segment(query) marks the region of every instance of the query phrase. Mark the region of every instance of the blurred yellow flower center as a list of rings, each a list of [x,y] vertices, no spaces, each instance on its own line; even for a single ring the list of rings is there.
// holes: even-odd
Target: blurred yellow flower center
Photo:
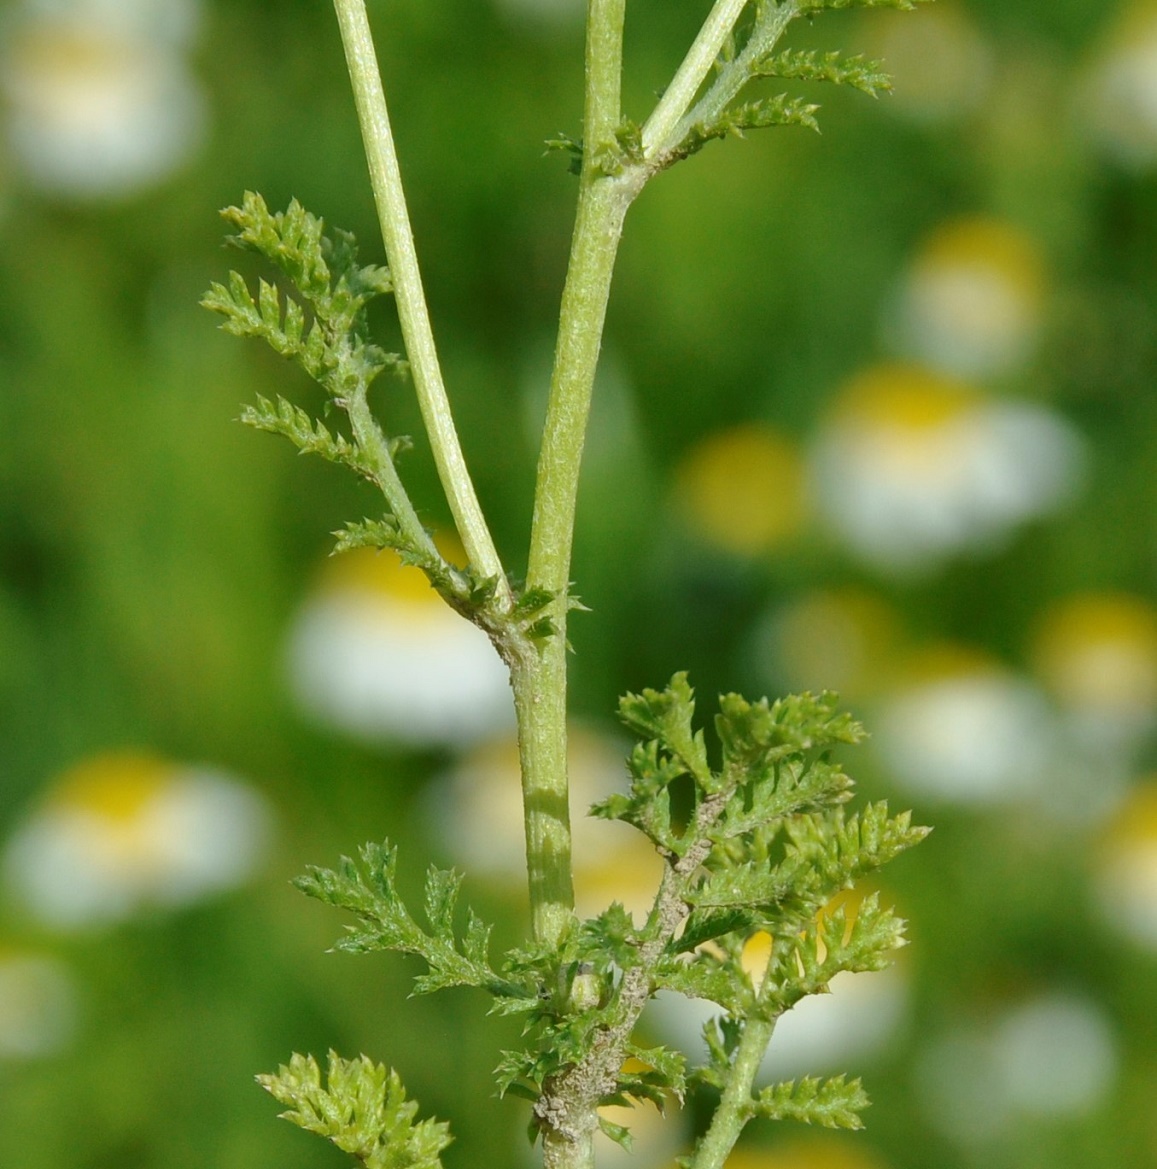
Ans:
[[[722,548],[744,555],[753,555],[769,549],[797,531],[804,517],[803,478],[802,462],[796,449],[786,438],[762,424],[750,423],[707,437],[690,451],[676,472],[677,495],[686,518],[699,535]]]
[[[419,608],[443,606],[443,602],[421,569],[403,564],[398,554],[389,549],[358,548],[332,557],[324,565],[321,588],[330,593],[359,593],[373,595]],[[466,557],[457,538],[438,534],[435,540],[442,555],[452,564],[465,564]]]
[[[878,689],[889,669],[899,635],[897,616],[884,601],[868,593],[852,589],[818,592],[803,598],[779,616],[777,646],[792,689],[833,689],[847,700]]]
[[[93,29],[63,24],[56,27],[46,25],[26,31],[17,37],[11,47],[11,61],[19,75],[66,84],[76,79],[102,80],[116,77],[131,60],[130,48],[125,42],[100,33]]]
[[[973,271],[997,276],[1017,295],[1033,305],[1041,298],[1044,285],[1043,264],[1036,248],[1030,239],[1011,225],[998,220],[971,218],[947,223],[934,232],[924,246],[915,266],[916,275],[952,269]]]
[[[144,808],[173,777],[172,765],[156,757],[143,753],[124,752],[99,755],[82,762],[63,774],[50,793],[50,802],[57,806],[90,813],[109,820],[126,824],[136,819]]]
[[[1141,599],[1121,594],[1086,594],[1058,603],[1041,619],[1035,640],[1034,657],[1041,676],[1065,703],[1077,708],[1085,704],[1132,707],[1157,705],[1157,612]]]
[[[1106,834],[1105,847],[1111,853],[1127,851],[1139,848],[1157,849],[1157,779],[1151,779],[1133,791],[1115,817]]]
[[[914,432],[915,438],[955,422],[976,409],[983,401],[980,395],[963,383],[916,366],[897,364],[887,364],[870,369],[860,374],[847,385],[836,405],[836,416],[844,425],[877,429]]]
[[[826,1140],[811,1140],[793,1141],[767,1149],[741,1147],[734,1151],[725,1163],[725,1169],[883,1169],[883,1162],[872,1153],[837,1137]]]

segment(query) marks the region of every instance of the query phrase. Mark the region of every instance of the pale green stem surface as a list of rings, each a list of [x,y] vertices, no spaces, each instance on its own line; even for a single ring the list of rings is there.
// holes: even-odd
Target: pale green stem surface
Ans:
[[[752,1019],[747,1023],[735,1057],[728,1083],[708,1130],[696,1149],[689,1169],[722,1169],[750,1116],[753,1083],[774,1030],[774,1022]]]
[[[798,3],[794,0],[785,0],[766,15],[741,53],[732,61],[723,66],[716,80],[704,95],[679,121],[671,137],[672,144],[678,142],[698,123],[711,123],[725,111],[751,77],[750,67],[753,61],[771,52],[791,22],[800,15]]]
[[[537,941],[557,946],[574,921],[567,765],[567,598],[580,467],[615,260],[624,219],[636,189],[601,173],[595,160],[601,148],[612,143],[620,120],[620,93],[625,0],[588,0],[583,164],[575,229],[560,313],[560,325],[537,478],[527,574],[528,587],[548,589],[557,595],[553,615],[558,631],[538,654],[514,665],[512,674],[518,717],[533,930]],[[596,1120],[592,1110],[587,1131],[576,1140],[548,1129],[543,1138],[543,1169],[593,1169]]]
[[[667,141],[672,131],[692,104],[749,0],[717,0],[678,71],[641,131],[644,154],[649,157]]]
[[[587,40],[587,86],[583,137],[587,146],[568,272],[562,299],[558,341],[538,470],[527,573],[528,587],[546,589],[558,595],[552,612],[559,633],[533,658],[511,670],[518,716],[533,931],[536,940],[556,946],[574,917],[566,753],[566,624],[570,563],[580,465],[615,258],[630,195],[629,189],[600,173],[592,162],[596,143],[611,139],[619,118],[622,37],[625,0],[589,0]]]
[[[509,586],[466,467],[449,406],[433,336],[372,36],[363,0],[334,0],[366,153],[379,220],[393,281],[401,328],[424,421],[441,482],[470,563],[483,577],[497,577],[499,598],[508,606],[511,600]]]
[[[381,490],[401,530],[413,545],[423,550],[427,555],[436,560],[440,554],[416,512],[396,470],[387,441],[369,407],[366,395],[366,388],[362,386],[349,396],[346,407],[354,437],[362,451],[371,460],[375,480]]]

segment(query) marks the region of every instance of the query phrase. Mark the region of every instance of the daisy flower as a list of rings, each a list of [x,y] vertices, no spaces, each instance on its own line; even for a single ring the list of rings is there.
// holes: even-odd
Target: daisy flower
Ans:
[[[1132,790],[1106,828],[1097,851],[1094,869],[1094,887],[1096,902],[1104,919],[1131,942],[1148,950],[1157,951],[1157,778],[1151,777]]]
[[[818,507],[832,530],[856,556],[883,571],[902,573],[927,570],[954,554],[997,547],[1021,524],[1055,510],[1071,497],[1079,481],[1083,451],[1077,435],[1064,421],[1041,405],[994,400],[965,384],[916,366],[886,365],[863,371],[841,391],[816,435],[811,454],[811,478]]]
[[[901,636],[899,619],[887,603],[869,591],[857,588],[833,588],[808,593],[767,613],[757,625],[749,641],[748,653],[755,668],[770,688],[791,692],[832,690],[854,703],[879,691],[891,671]]]
[[[954,646],[933,646],[916,655],[890,694],[880,702],[873,719],[873,745],[885,773],[907,792],[918,797],[969,805],[1000,803],[1037,795],[1055,757],[1058,728],[1054,714],[1043,694],[1028,680],[980,653]]]
[[[1005,1009],[985,1026],[957,1029],[939,1038],[919,1057],[915,1066],[917,1094],[932,1125],[962,1144],[984,1143],[1001,1138],[1026,1122],[1056,1122],[1087,1115],[1108,1095],[1120,1067],[1117,1041],[1105,1010],[1093,1000],[1067,991],[1051,989]]]
[[[264,856],[270,829],[270,813],[263,799],[250,787],[214,771],[179,764],[141,753],[108,753],[83,760],[52,782],[3,847],[0,858],[7,887],[19,906],[47,927],[67,931],[105,926],[152,908],[177,908],[236,886],[251,877]]]
[[[288,663],[292,690],[301,709],[318,721],[368,742],[395,742],[414,747],[461,747],[514,725],[514,713],[507,672],[485,633],[450,609],[418,568],[404,566],[394,552],[359,549],[330,558],[317,586],[298,612],[289,636]]]
[[[868,57],[882,59],[895,82],[887,107],[898,115],[928,126],[954,123],[980,108],[991,86],[993,70],[993,50],[962,5],[954,0],[941,0],[914,13],[873,12],[871,21],[864,21],[863,50]]]
[[[1108,156],[1130,169],[1145,170],[1157,162],[1157,5],[1150,0],[1141,0],[1125,7],[1115,22],[1091,65],[1082,107],[1090,132]]]
[[[191,26],[191,6],[127,1],[121,4],[85,2],[31,5],[9,16],[0,47],[0,94],[4,99],[2,111],[11,157],[30,183],[49,194],[74,200],[125,198],[163,181],[190,158],[204,137],[205,99],[185,60],[181,45]]]
[[[898,347],[909,357],[955,377],[984,380],[1015,372],[1031,355],[1040,329],[1044,296],[1044,264],[1034,241],[1007,221],[969,217],[941,224],[922,245],[903,279],[895,305],[893,329]]]
[[[1077,740],[1096,751],[1127,754],[1147,740],[1157,725],[1157,610],[1142,598],[1125,593],[1089,592],[1066,597],[1052,604],[1038,619],[1031,652],[1038,674],[1059,705]]]

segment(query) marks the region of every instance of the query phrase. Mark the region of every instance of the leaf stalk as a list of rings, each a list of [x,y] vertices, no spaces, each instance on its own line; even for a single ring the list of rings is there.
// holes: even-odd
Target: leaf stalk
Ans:
[[[497,596],[505,609],[514,603],[508,583],[474,489],[455,428],[437,354],[384,93],[364,0],[334,0],[370,173],[380,225],[393,280],[402,333],[423,418],[441,482],[470,563],[481,576],[497,579]]]

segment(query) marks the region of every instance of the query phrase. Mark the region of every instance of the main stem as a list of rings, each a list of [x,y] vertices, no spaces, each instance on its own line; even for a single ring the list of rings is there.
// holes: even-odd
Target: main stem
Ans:
[[[625,215],[636,190],[634,183],[605,175],[596,161],[603,148],[612,146],[620,118],[620,93],[625,0],[588,0],[583,164],[576,221],[560,313],[560,326],[537,477],[527,573],[528,588],[545,588],[555,595],[552,614],[557,631],[540,651],[530,651],[513,662],[511,674],[518,720],[532,926],[536,941],[557,948],[574,921],[567,766],[567,599],[580,467],[615,260]],[[598,1123],[593,1108],[580,1134],[543,1131],[544,1169],[594,1169],[593,1135]]]
[[[530,652],[513,664],[512,676],[519,727],[532,924],[535,940],[554,947],[566,933],[574,914],[566,757],[566,644],[567,596],[579,472],[613,269],[624,218],[634,192],[631,185],[605,175],[594,162],[601,146],[612,142],[620,117],[620,76],[625,0],[589,0],[586,51],[585,152],[574,235],[560,313],[560,326],[543,440],[539,459],[527,573],[528,588],[545,588],[556,595],[552,614],[558,631],[541,651]]]
[[[497,578],[497,596],[508,605],[511,601],[509,586],[472,484],[453,422],[432,331],[389,118],[364,0],[334,0],[366,153],[380,225],[393,280],[402,333],[422,414],[441,482],[470,563],[482,576]]]

